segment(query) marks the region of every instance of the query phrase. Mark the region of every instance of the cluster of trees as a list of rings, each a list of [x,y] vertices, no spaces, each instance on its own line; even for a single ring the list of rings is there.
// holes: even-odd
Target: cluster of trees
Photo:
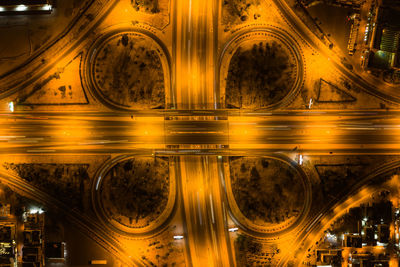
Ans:
[[[9,169],[17,173],[19,177],[29,182],[58,199],[65,201],[69,206],[73,207],[82,208],[82,197],[84,194],[85,182],[89,180],[89,176],[87,170],[90,164],[52,164],[30,163],[15,164],[13,163],[4,163],[3,167],[8,170]]]
[[[260,253],[262,249],[262,245],[254,240],[254,239],[246,235],[242,234],[238,234],[237,238],[235,240],[235,245],[238,250],[241,251],[247,252],[252,254],[256,254]]]
[[[136,10],[139,11],[143,11],[151,13],[158,13],[160,12],[158,0],[131,0],[131,3]]]
[[[232,190],[236,201],[241,212],[249,219],[257,223],[280,223],[291,217],[298,215],[304,201],[304,190],[301,182],[295,171],[289,166],[277,160],[269,159],[242,158],[231,161],[230,170],[232,185]]]
[[[145,40],[134,38],[126,34],[119,39],[113,40],[103,48],[96,58],[95,77],[97,84],[104,95],[112,101],[126,106],[139,105],[143,105],[147,108],[155,108],[164,106],[165,100],[164,74],[160,57],[156,51],[147,44]]]
[[[292,76],[295,67],[290,61],[288,51],[279,44],[275,42],[261,42],[258,44],[254,44],[252,49],[248,49],[238,48],[232,57],[229,66],[226,84],[226,103],[228,107],[231,106],[239,108],[260,108],[274,103],[284,98],[290,91],[294,82]]]
[[[260,4],[260,0],[224,0],[223,3],[224,7],[228,12],[228,13],[234,20],[239,19],[242,21],[246,21],[248,19],[249,15],[249,11],[250,7],[259,5]]]
[[[149,265],[154,266],[161,266],[165,267],[172,266],[179,266],[184,265],[184,258],[182,254],[183,252],[177,243],[173,241],[173,233],[169,232],[168,234],[164,234],[157,237],[157,241],[152,242],[148,245],[145,253],[149,256],[142,256],[142,259],[146,261]]]
[[[169,191],[169,168],[167,160],[159,158],[135,158],[116,164],[110,171],[105,180],[105,185],[101,188],[105,197],[106,205],[110,205],[111,211],[116,214],[129,218],[131,224],[135,223],[137,224],[139,220],[144,219],[149,222],[155,219],[163,210],[167,204]]]
[[[249,236],[242,234],[238,234],[237,238],[235,240],[235,245],[237,261],[239,265],[244,266],[252,266],[256,263],[252,260],[249,260],[247,256],[247,255],[251,255],[253,256],[261,253],[262,251],[262,244],[258,242],[253,238]]]

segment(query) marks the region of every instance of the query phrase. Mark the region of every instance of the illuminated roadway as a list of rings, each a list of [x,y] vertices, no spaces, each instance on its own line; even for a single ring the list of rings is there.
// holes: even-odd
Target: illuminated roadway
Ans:
[[[88,40],[94,31],[113,9],[118,2],[117,0],[95,0],[84,10],[80,10],[80,13],[67,28],[52,41],[36,50],[34,54],[23,64],[1,75],[0,80],[1,87],[0,94],[0,99],[7,97],[29,86],[44,75],[53,67],[63,61],[64,58],[83,49],[88,44]],[[93,20],[89,22],[85,14],[96,14]]]
[[[331,225],[336,220],[345,214],[346,214],[349,208],[358,206],[369,199],[374,192],[379,192],[385,189],[385,186],[379,185],[368,185],[368,182],[381,175],[386,175],[400,167],[400,161],[397,160],[392,162],[386,163],[375,169],[371,170],[369,174],[361,179],[344,195],[340,199],[336,199],[326,204],[323,210],[322,210],[315,216],[307,221],[302,225],[299,224],[296,238],[292,244],[291,250],[294,251],[299,244],[304,243],[304,247],[307,248],[314,244],[322,237],[327,225]],[[281,259],[280,266],[286,266],[288,258],[292,258],[294,254],[288,253]],[[299,252],[301,261],[306,261],[306,254],[308,253],[305,249]],[[387,187],[388,192],[392,190]]]
[[[335,133],[331,139],[324,139],[328,144],[323,145],[319,144],[317,149],[312,151],[320,154],[329,152],[339,153],[360,154],[364,153],[369,154],[398,154],[398,139],[396,135],[397,119],[389,115],[381,121],[377,120],[371,120],[370,114],[361,112],[368,116],[364,116],[359,120],[342,123],[335,127]],[[362,73],[362,77],[347,69],[341,62],[339,56],[322,43],[294,13],[284,0],[273,0],[283,17],[288,20],[293,30],[297,32],[297,38],[306,42],[328,60],[332,59],[332,62],[338,71],[348,79],[368,93],[386,101],[391,101],[398,104],[400,99],[397,86],[391,86],[372,78]],[[296,231],[297,237],[289,251],[279,262],[279,266],[286,266],[289,260],[293,258],[294,254],[292,252],[306,242],[305,248],[313,244],[321,237],[324,227],[332,223],[332,217],[338,218],[338,216],[348,209],[350,205],[344,205],[339,210],[335,210],[331,206],[327,205],[326,210],[310,219],[303,225],[299,225]],[[343,204],[346,199],[356,203],[358,199],[348,198],[356,192],[354,190],[336,202]],[[398,167],[398,162],[385,165],[382,169],[388,171]],[[331,147],[333,142],[337,142],[335,151]],[[364,181],[360,181],[360,185],[352,187],[358,190]],[[307,253],[304,251],[303,255],[298,263],[299,265]],[[370,176],[375,177],[376,173],[374,171]],[[313,133],[318,135],[318,130]],[[309,149],[308,154],[313,152]],[[333,210],[335,211],[332,213],[328,211]],[[319,232],[312,230],[319,229]],[[317,141],[322,141],[319,137]],[[337,114],[341,113],[338,109]]]
[[[0,138],[1,152],[9,154],[86,154],[134,153],[172,155],[180,154],[180,188],[183,198],[186,228],[185,239],[193,266],[202,266],[205,262],[217,266],[229,266],[234,260],[227,233],[226,210],[227,204],[222,196],[224,191],[218,173],[217,157],[208,155],[228,155],[236,153],[243,155],[261,155],[267,152],[284,151],[307,154],[336,153],[343,154],[400,153],[400,111],[315,111],[311,110],[301,111],[261,113],[250,113],[224,110],[184,111],[149,111],[133,118],[128,113],[78,113],[74,114],[58,112],[27,114],[21,112],[0,114]],[[299,233],[313,222],[309,221],[304,225],[298,225]],[[220,120],[199,120],[210,116],[220,118]],[[168,147],[171,145],[179,145],[179,149]],[[304,232],[299,237],[304,237],[308,234]],[[229,146],[228,150],[219,145]]]
[[[226,212],[221,208],[222,191],[218,177],[216,157],[202,156],[180,156],[179,161],[180,185],[184,206],[184,222],[186,249],[186,258],[189,258],[191,266],[233,266],[234,262],[227,233]],[[176,49],[177,53],[174,66],[176,71],[176,101],[178,109],[198,109],[213,108],[215,97],[214,93],[215,69],[215,37],[212,33],[217,31],[216,23],[219,1],[185,0],[177,0],[175,6],[175,22],[174,29],[177,33],[176,38]],[[197,114],[187,117],[169,117],[164,124],[165,145],[180,144],[179,148],[190,151],[201,149],[216,148],[215,144],[223,144],[227,142],[227,121],[215,121],[211,113]],[[196,136],[196,140],[192,139],[190,135]]]
[[[139,261],[139,257],[132,258],[128,256],[130,254],[125,249],[118,241],[118,236],[112,234],[104,227],[78,211],[72,210],[70,208],[67,204],[62,202],[28,183],[20,178],[4,172],[0,172],[0,181],[9,186],[16,192],[38,202],[43,204],[48,208],[61,213],[65,212],[66,218],[87,235],[105,248],[110,253],[122,262],[129,265],[135,264],[137,266],[144,266],[144,264]]]
[[[388,101],[392,101],[396,103],[400,103],[400,96],[396,86],[388,86],[386,83],[378,82],[367,75],[359,76],[353,71],[346,68],[342,63],[338,55],[313,34],[309,28],[303,23],[291,9],[285,1],[286,0],[272,0],[281,13],[284,18],[287,19],[291,27],[290,31],[295,30],[298,34],[291,34],[291,36],[301,39],[307,43],[327,59],[332,59],[332,62],[336,68],[338,70],[347,78],[359,86],[365,91],[381,99]]]
[[[220,116],[218,120],[201,120],[201,117],[194,115],[188,116],[191,112],[182,111],[183,116],[176,115],[180,111],[174,111],[173,115],[156,113],[131,118],[129,113],[100,113],[71,115],[62,112],[30,114],[19,113],[9,114],[0,114],[0,136],[1,152],[9,154],[42,153],[56,154],[61,153],[129,153],[136,149],[163,151],[173,153],[178,150],[169,148],[173,145],[181,145],[182,151],[188,148],[203,151],[212,150],[222,154],[225,149],[221,145],[229,145],[230,151],[237,150],[300,151],[305,153],[324,152],[358,153],[363,152],[400,152],[400,111],[358,111],[347,112],[325,111],[299,111],[270,113],[270,115],[245,115],[240,116],[216,110],[215,115],[228,114],[228,116]],[[203,112],[210,112],[204,114],[214,114],[213,110]]]
[[[310,110],[278,112],[252,112],[220,110],[213,110],[218,96],[214,82],[218,79],[215,75],[218,0],[176,0],[174,4],[175,57],[172,58],[175,76],[176,107],[184,110],[160,111],[137,113],[132,118],[130,113],[100,112],[86,113],[56,112],[38,113],[26,112],[0,113],[0,152],[6,154],[128,154],[133,152],[146,154],[179,155],[179,187],[183,200],[186,250],[192,266],[235,266],[235,261],[227,229],[227,204],[223,196],[224,190],[218,171],[218,158],[214,155],[261,155],[266,153],[283,151],[307,154],[373,154],[400,153],[400,111],[373,110],[369,111],[316,111]],[[58,59],[84,45],[89,32],[106,16],[100,15],[76,41],[64,46],[55,47],[46,53],[50,55],[62,47],[65,52],[42,66],[37,59],[34,65],[38,70],[32,80],[21,79],[30,69],[20,71],[15,79],[2,84],[11,89],[1,96],[6,96],[22,88],[56,64]],[[116,240],[106,234],[106,230],[73,213],[74,221],[92,226],[86,230],[104,241],[103,245],[113,252],[112,245],[123,254],[124,250],[116,245]],[[314,39],[307,37],[309,33],[292,17],[279,0],[273,0],[307,42],[314,44]],[[8,182],[28,192],[29,184],[15,178],[6,177]],[[336,66],[354,81],[368,88],[369,84],[352,74],[342,66]],[[30,194],[50,206],[53,200],[40,191]],[[312,220],[303,225],[298,225],[299,232],[309,226],[311,232],[316,226]],[[304,238],[307,234],[304,230],[297,240]],[[25,84],[12,84],[20,80],[26,80]],[[321,53],[328,56],[326,51]]]

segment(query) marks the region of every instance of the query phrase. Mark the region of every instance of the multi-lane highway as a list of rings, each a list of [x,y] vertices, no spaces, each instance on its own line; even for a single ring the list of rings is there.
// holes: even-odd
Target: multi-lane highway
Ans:
[[[226,237],[228,232],[226,218],[227,214],[225,208],[227,204],[221,206],[223,193],[218,175],[217,157],[201,156],[180,156],[181,179],[181,189],[183,198],[185,214],[185,222],[187,229],[186,237],[189,244],[189,251],[193,266],[203,266],[207,265],[214,266],[232,266],[234,261],[229,241]]]
[[[331,110],[303,110],[259,112],[238,110],[213,110],[222,105],[219,101],[217,59],[220,55],[218,51],[218,17],[221,1],[189,0],[176,0],[171,2],[173,39],[171,63],[172,73],[171,103],[166,104],[174,110],[156,110],[141,112],[87,112],[33,112],[19,111],[18,106],[15,113],[3,111],[0,115],[0,153],[28,155],[87,154],[126,154],[139,153],[177,156],[177,183],[183,205],[183,215],[185,251],[188,266],[235,266],[235,258],[228,232],[228,204],[226,200],[223,176],[220,172],[220,155],[262,155],[269,152],[289,152],[306,154],[400,154],[400,110],[361,110],[353,111]],[[116,1],[108,1],[95,20],[83,27],[84,22],[76,20],[76,31],[69,30],[56,42],[46,51],[41,51],[27,64],[10,76],[0,77],[3,98],[33,83],[64,57],[89,45],[85,41],[112,9]],[[102,245],[129,264],[142,264],[126,257],[126,252],[113,235],[108,233],[109,229],[91,222],[88,218],[72,213],[71,220],[80,225]],[[308,29],[296,18],[283,1],[275,0],[277,7],[303,40],[311,45],[324,56],[331,55],[329,49],[325,49],[309,35]],[[2,179],[34,198],[55,208],[63,206],[42,192],[31,190],[31,186],[16,177],[1,173]],[[370,93],[383,99],[384,95],[371,87],[366,81],[351,73],[340,64],[335,64],[338,70]],[[314,222],[324,218],[322,214],[299,226],[299,240],[303,241],[315,226]],[[90,12],[98,11],[100,5],[90,7]],[[392,96],[391,101],[399,101],[398,96]],[[36,69],[34,75],[28,74],[32,69]],[[168,44],[162,47],[167,51]]]
[[[347,112],[325,111],[302,111],[250,114],[239,115],[234,113],[208,110],[205,114],[217,116],[199,116],[195,113],[188,116],[191,112],[182,111],[183,116],[179,116],[175,110],[172,117],[165,113],[157,113],[131,117],[130,113],[66,114],[61,112],[53,113],[23,114],[25,113],[0,114],[0,143],[3,153],[13,154],[34,153],[128,153],[138,149],[150,151],[171,151],[171,155],[176,152],[175,145],[185,145],[187,150],[192,145],[203,145],[200,149],[196,146],[192,147],[201,151],[213,150],[222,152],[221,145],[232,150],[242,150],[247,151],[265,149],[272,151],[288,151],[297,150],[303,153],[322,152],[343,152],[347,151],[360,152],[400,152],[400,130],[399,111],[352,111]]]
[[[181,193],[184,206],[184,214],[186,253],[192,266],[232,266],[234,263],[230,241],[227,237],[226,211],[221,208],[222,193],[217,170],[216,157],[202,156],[181,156],[179,161]],[[177,107],[191,110],[212,108],[215,100],[214,92],[216,47],[215,36],[213,32],[217,31],[216,24],[218,1],[178,0],[175,7],[176,15],[175,21],[177,57],[175,62]],[[205,113],[188,116],[176,116],[166,117],[164,124],[164,140],[165,148],[171,145],[177,145],[184,150],[190,151],[200,148],[215,148],[217,144],[225,144],[227,140],[227,121],[215,121],[211,109],[210,114]],[[196,140],[191,139],[190,135],[196,135]]]

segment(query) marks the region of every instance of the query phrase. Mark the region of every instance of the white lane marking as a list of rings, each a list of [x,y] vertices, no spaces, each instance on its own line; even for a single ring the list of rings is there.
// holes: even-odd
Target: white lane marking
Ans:
[[[209,196],[210,198],[211,212],[212,218],[212,222],[215,224],[214,214],[213,205],[212,197],[211,192]]]
[[[199,192],[197,192],[198,210],[200,222],[200,225],[202,225],[202,218],[200,205]]]

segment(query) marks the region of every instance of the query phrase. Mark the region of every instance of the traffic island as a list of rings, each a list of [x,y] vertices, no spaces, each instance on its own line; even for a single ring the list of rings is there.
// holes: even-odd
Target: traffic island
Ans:
[[[220,78],[222,101],[227,108],[252,109],[269,109],[279,106],[288,101],[297,95],[298,89],[303,85],[303,67],[301,55],[296,45],[286,36],[277,30],[268,28],[254,30],[240,35],[229,42],[226,46],[222,57],[221,70],[221,78]]]
[[[166,101],[166,92],[169,87],[169,71],[166,53],[157,42],[149,36],[143,33],[131,31],[122,31],[108,34],[100,38],[91,49],[88,54],[86,61],[86,74],[89,83],[88,86],[103,103],[114,108],[134,110],[138,110],[164,108]]]
[[[153,231],[163,225],[169,217],[172,211],[174,205],[176,188],[175,179],[170,179],[170,171],[171,169],[168,158],[160,157],[144,157],[137,157],[123,158],[115,164],[106,163],[102,170],[100,170],[99,177],[95,184],[94,192],[95,210],[100,219],[108,226],[112,226],[113,230],[119,231],[124,234],[144,234]]]
[[[229,174],[226,179],[228,199],[230,206],[234,216],[240,223],[243,228],[257,233],[274,234],[288,229],[292,224],[296,226],[307,211],[311,198],[309,191],[306,185],[307,179],[304,173],[291,163],[281,158],[273,157],[229,157],[229,170],[225,167]]]

